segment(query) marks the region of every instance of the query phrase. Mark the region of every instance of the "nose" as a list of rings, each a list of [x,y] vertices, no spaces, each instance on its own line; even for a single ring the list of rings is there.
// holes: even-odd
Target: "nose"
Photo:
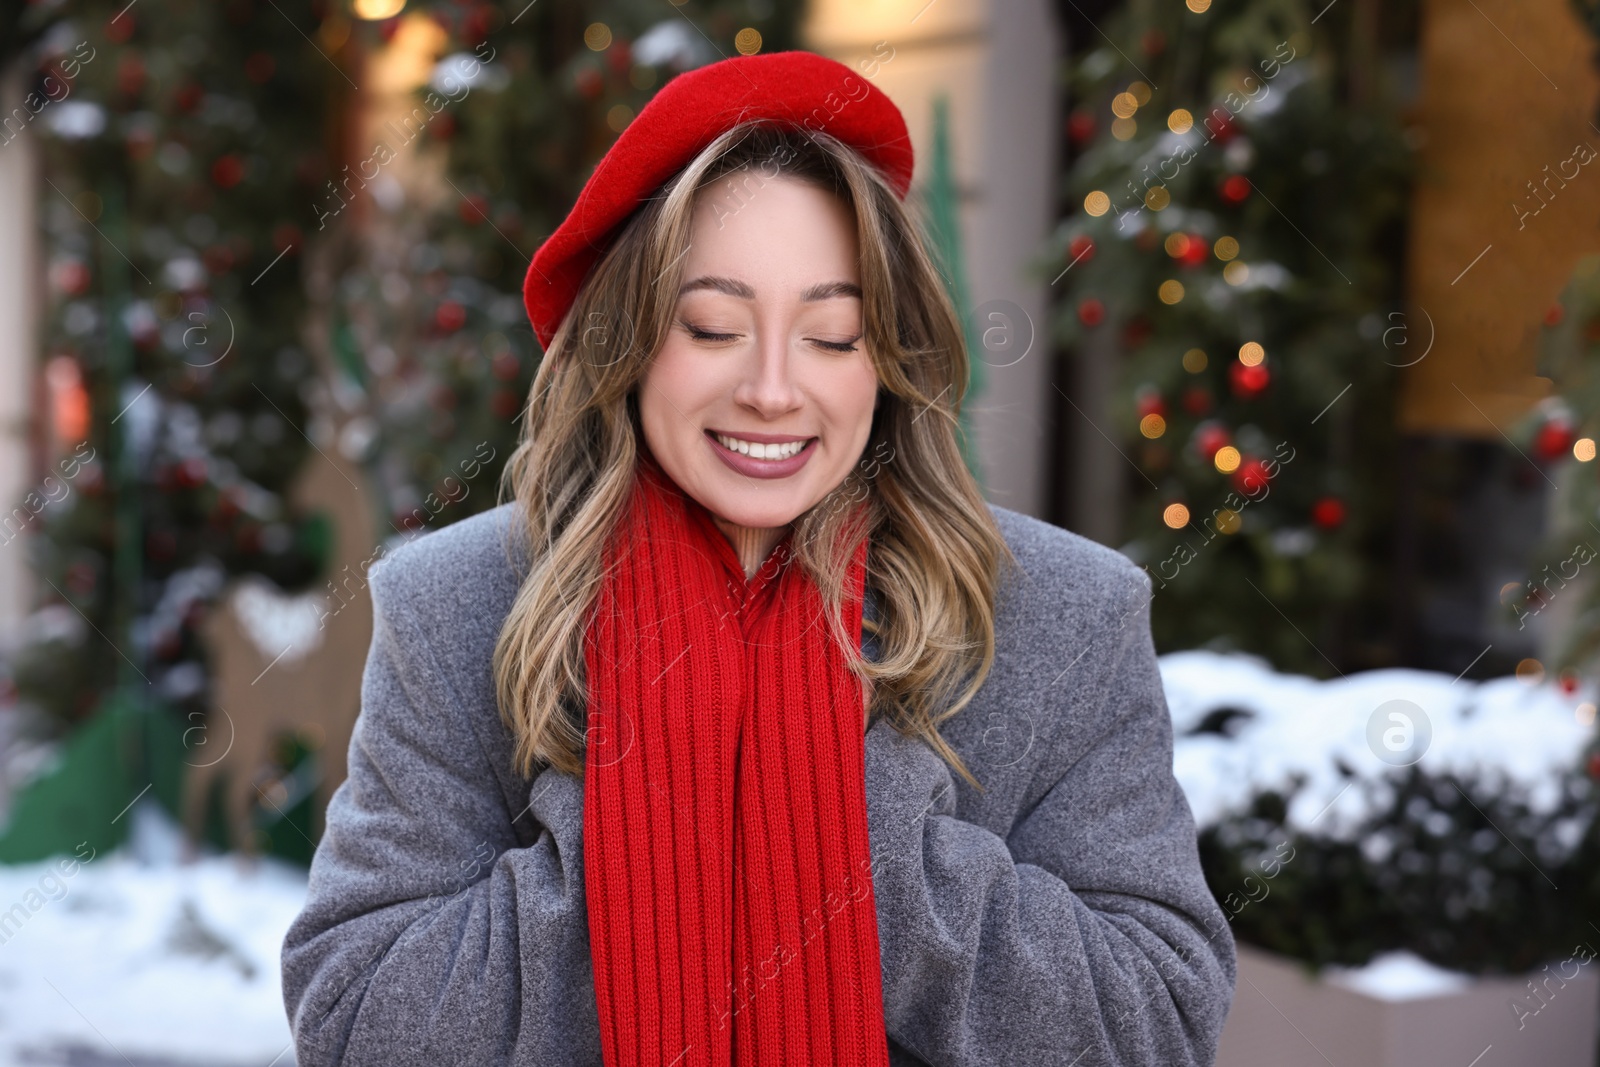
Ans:
[[[788,330],[758,329],[756,333],[756,342],[745,354],[746,365],[734,393],[735,402],[758,413],[765,419],[776,418],[799,407],[803,401],[793,374],[793,360],[788,344]]]

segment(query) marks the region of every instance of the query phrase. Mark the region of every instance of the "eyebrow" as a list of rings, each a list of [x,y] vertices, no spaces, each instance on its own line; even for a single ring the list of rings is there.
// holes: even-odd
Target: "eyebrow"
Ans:
[[[697,278],[684,284],[678,294],[680,298],[695,290],[710,289],[733,297],[749,300],[755,298],[755,292],[750,286],[740,280],[722,276],[708,276]],[[862,290],[857,284],[840,281],[813,284],[801,293],[801,302],[817,302],[840,297],[862,298]]]

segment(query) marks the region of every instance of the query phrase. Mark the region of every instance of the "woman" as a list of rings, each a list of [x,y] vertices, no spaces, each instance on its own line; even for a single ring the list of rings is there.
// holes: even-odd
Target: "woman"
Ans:
[[[1171,771],[1172,734],[1149,631],[1147,579],[1118,552],[983,500],[955,444],[966,365],[960,325],[904,203],[913,161],[901,114],[883,94],[834,61],[797,51],[728,60],[671,79],[601,161],[569,216],[531,262],[524,298],[545,351],[508,481],[516,499],[402,547],[370,575],[376,620],[346,780],[331,801],[305,908],[285,938],[282,980],[299,1063],[722,1064],[1210,1064],[1234,990],[1234,942],[1199,870],[1192,815]]]

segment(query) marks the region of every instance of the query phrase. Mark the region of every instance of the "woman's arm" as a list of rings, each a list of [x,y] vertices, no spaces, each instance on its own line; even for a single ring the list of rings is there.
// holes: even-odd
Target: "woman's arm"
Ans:
[[[1236,980],[1233,936],[1200,871],[1192,814],[1172,772],[1172,731],[1149,628],[1149,590],[1142,576],[1125,584],[1133,589],[1084,632],[1095,635],[1090,650],[1057,681],[1055,725],[1037,774],[1048,775],[1049,788],[1006,838],[956,817],[952,772],[924,741],[906,739],[885,720],[869,730],[866,757],[873,854],[873,888],[878,910],[886,1021],[890,1036],[931,1065],[1027,1064],[1031,1067],[1211,1065]],[[1084,650],[1062,650],[1064,664]]]
[[[467,709],[452,690],[407,602],[411,601],[392,559],[371,573],[375,625],[363,679],[362,707],[352,738],[348,778],[330,801],[324,834],[311,866],[307,905],[288,931],[282,954],[283,989],[300,1067],[341,1064],[600,1064],[581,863],[583,787],[579,778],[547,769],[534,778],[524,812],[510,811]],[[544,828],[533,845],[518,847],[516,821]]]

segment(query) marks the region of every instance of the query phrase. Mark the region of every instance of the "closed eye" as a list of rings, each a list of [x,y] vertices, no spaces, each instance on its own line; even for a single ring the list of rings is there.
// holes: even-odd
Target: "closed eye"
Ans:
[[[856,351],[856,341],[860,339],[859,335],[854,341],[839,343],[814,340],[817,345],[828,350],[843,353]]]
[[[688,323],[683,323],[684,328],[689,332],[692,338],[698,341],[724,341],[732,339],[737,335],[731,334],[723,334],[706,332]]]

